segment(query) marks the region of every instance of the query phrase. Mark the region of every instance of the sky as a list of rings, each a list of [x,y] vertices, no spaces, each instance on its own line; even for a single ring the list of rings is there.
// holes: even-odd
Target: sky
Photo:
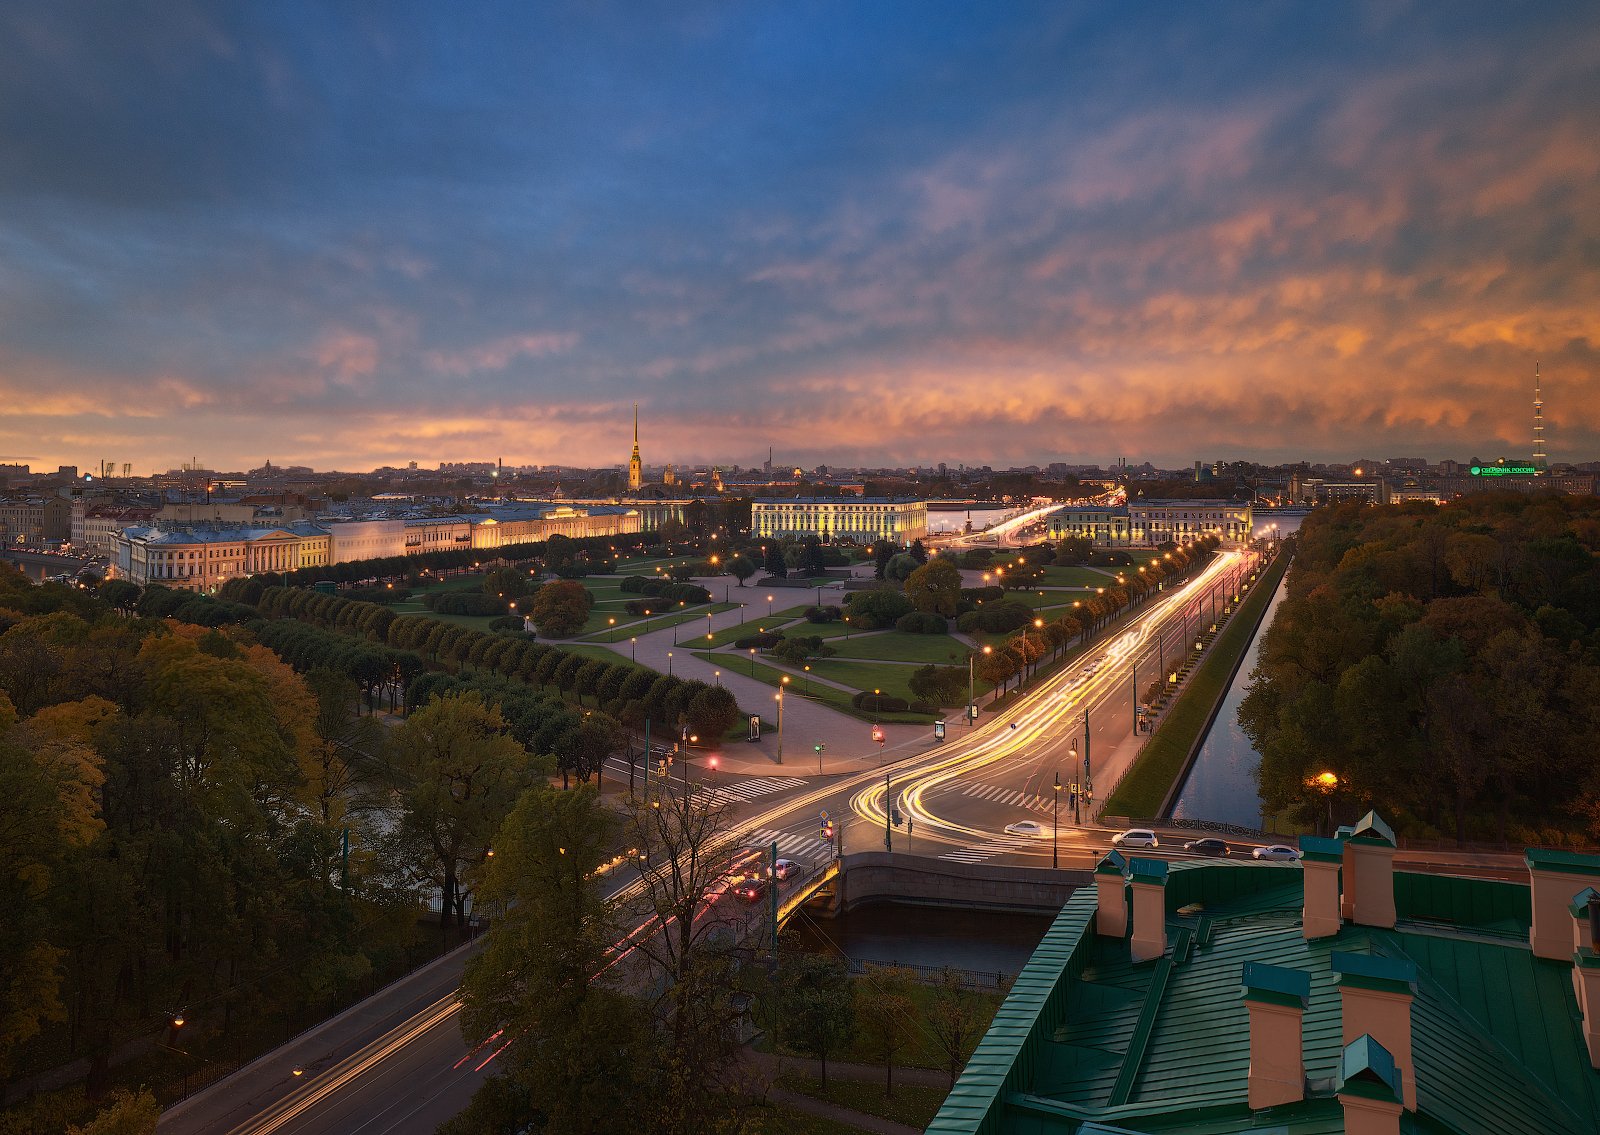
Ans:
[[[189,460],[224,470],[285,463],[344,469],[471,460],[604,466],[626,463],[636,400],[645,463],[777,463],[854,465],[1087,463],[1527,456],[1534,366],[1543,375],[1550,460],[1600,460],[1600,7],[1590,2],[1307,3],[743,2],[105,2],[0,8],[0,461],[163,470]]]

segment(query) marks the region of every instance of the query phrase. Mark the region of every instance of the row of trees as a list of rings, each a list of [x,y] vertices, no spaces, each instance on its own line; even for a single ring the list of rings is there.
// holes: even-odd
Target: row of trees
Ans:
[[[1301,527],[1286,595],[1266,636],[1239,721],[1261,755],[1260,790],[1268,810],[1289,810],[1308,824],[1378,806],[1398,829],[1412,834],[1550,842],[1581,835],[1600,839],[1600,774],[1595,771],[1592,742],[1600,726],[1600,499],[1481,493],[1447,505],[1339,506],[1316,510]]]

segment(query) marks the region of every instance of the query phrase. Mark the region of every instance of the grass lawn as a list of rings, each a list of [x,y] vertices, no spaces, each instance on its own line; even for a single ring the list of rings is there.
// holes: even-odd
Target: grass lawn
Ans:
[[[1047,586],[1083,586],[1092,587],[1107,586],[1115,583],[1115,571],[1108,569],[1098,569],[1079,566],[1068,566],[1052,565],[1043,569],[1043,574],[1039,582]]]
[[[919,1129],[925,1128],[937,1113],[949,1090],[940,1086],[901,1083],[895,1084],[893,1096],[885,1096],[883,1080],[866,1081],[831,1077],[825,1088],[819,1079],[796,1075],[786,1075],[779,1078],[778,1085],[791,1091]]]
[[[947,634],[912,634],[895,631],[867,633],[844,640],[832,640],[827,644],[837,651],[836,658],[859,659],[880,659],[907,662],[932,663],[940,665],[965,665],[970,649],[965,643]]]
[[[809,683],[801,676],[793,675],[759,660],[752,661],[748,654],[696,651],[694,656],[729,673],[735,673],[754,678],[778,689],[784,677],[789,677],[788,696],[805,697],[865,721],[876,720],[887,723],[925,724],[932,719],[929,715],[902,712],[881,714],[876,717],[855,708],[851,703],[852,694],[820,683]],[[763,709],[763,720],[775,719],[775,710],[770,707]]]
[[[731,609],[733,605],[717,603],[684,609],[680,612],[671,615],[655,617],[646,620],[642,617],[635,619],[629,616],[599,615],[600,631],[586,635],[587,641],[604,643],[610,638],[611,630],[607,627],[605,619],[617,616],[616,640],[620,642],[631,636],[645,634],[678,625],[682,625],[704,619],[708,610],[715,613]],[[596,615],[591,611],[590,620],[579,634],[585,634]],[[631,618],[626,635],[623,630],[623,617]],[[686,641],[683,645],[692,645]]]
[[[1220,693],[1226,688],[1235,661],[1246,649],[1261,613],[1286,568],[1286,559],[1280,555],[1208,649],[1199,668],[1189,679],[1183,692],[1167,710],[1155,732],[1104,806],[1102,814],[1140,818],[1155,817],[1173,784]]]
[[[756,634],[762,627],[774,629],[782,628],[785,624],[801,618],[806,608],[802,607],[778,610],[770,617],[766,615],[764,603],[753,605],[745,611],[745,621],[714,633],[709,643],[701,634],[697,646],[715,648],[728,645],[741,638]],[[799,627],[783,632],[787,634],[802,633]]]
[[[870,692],[877,688],[887,695],[899,697],[908,701],[915,700],[909,689],[909,679],[916,670],[913,666],[821,659],[810,662],[813,673],[862,691]]]
[[[620,653],[605,646],[586,643],[567,643],[551,644],[565,652],[592,658],[599,658],[609,662],[617,662],[630,663],[630,655],[625,651]]]

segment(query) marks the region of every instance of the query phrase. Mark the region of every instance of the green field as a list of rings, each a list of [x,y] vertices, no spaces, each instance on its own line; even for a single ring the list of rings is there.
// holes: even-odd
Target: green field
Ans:
[[[838,653],[833,657],[851,659],[876,659],[905,662],[932,663],[940,665],[965,665],[971,649],[966,643],[948,634],[912,634],[894,631],[861,634],[848,640],[834,640],[827,643]]]
[[[791,679],[786,687],[789,696],[807,698],[863,720],[874,720],[889,723],[907,723],[924,724],[931,719],[927,714],[887,713],[875,716],[857,709],[850,703],[854,694],[817,682],[808,682],[803,675],[797,675],[776,668],[758,659],[728,653],[697,651],[694,656],[729,673],[735,673],[754,678],[776,688],[780,687],[785,676]],[[772,720],[775,716],[775,707],[766,706],[761,709],[764,720]]]
[[[604,643],[612,641],[613,633],[617,642],[625,641],[629,637],[704,620],[707,611],[714,613],[732,609],[732,604],[717,603],[712,605],[687,608],[676,614],[648,618],[628,616],[599,615],[599,630],[589,634],[589,628],[596,618],[595,613],[591,612],[590,619],[579,633],[586,641]],[[607,626],[606,619],[615,617],[619,620],[615,629]],[[622,618],[629,618],[626,629]],[[686,637],[684,645],[691,645]],[[704,633],[699,637],[704,640]]]

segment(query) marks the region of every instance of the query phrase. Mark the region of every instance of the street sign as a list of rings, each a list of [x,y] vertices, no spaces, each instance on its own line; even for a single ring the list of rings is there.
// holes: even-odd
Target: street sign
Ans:
[[[882,727],[875,724],[872,728],[871,739],[882,746],[886,740],[884,731]]]
[[[946,722],[943,720],[937,720],[934,724],[934,735],[937,740],[943,740],[946,736]]]
[[[978,717],[978,707],[976,703],[970,703],[967,707],[967,714],[969,721],[976,721]]]

